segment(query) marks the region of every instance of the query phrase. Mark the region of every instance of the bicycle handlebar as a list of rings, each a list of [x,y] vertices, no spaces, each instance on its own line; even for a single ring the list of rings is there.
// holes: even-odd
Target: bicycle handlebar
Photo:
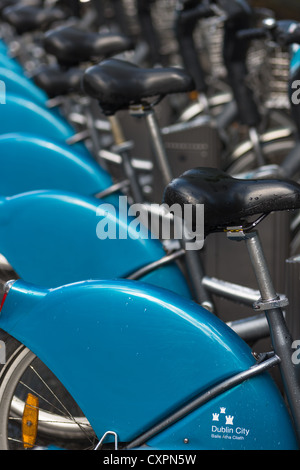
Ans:
[[[215,15],[215,11],[210,6],[199,4],[195,6],[195,2],[191,2],[188,4],[186,3],[184,8],[176,10],[176,17],[174,25],[174,30],[179,46],[180,51],[184,66],[193,78],[198,92],[206,92],[207,86],[205,78],[205,73],[202,66],[194,40],[193,33],[198,21],[202,18],[206,18]]]
[[[237,39],[252,39],[269,38],[277,43],[282,46],[287,46],[293,44],[293,43],[300,44],[300,24],[292,20],[288,20],[276,21],[272,20],[272,23],[265,22],[267,23],[264,27],[260,28],[241,30],[237,32]]]
[[[287,39],[287,45],[293,44],[300,44],[300,25],[298,24],[293,32],[289,33],[289,35]]]
[[[152,9],[152,5],[155,3],[154,0],[137,0],[137,13],[141,28],[142,35],[148,45],[150,58],[153,65],[157,64],[162,62],[162,57],[160,51],[160,42],[158,36],[157,31],[154,26],[152,19],[152,15],[151,11]]]
[[[206,18],[213,16],[215,16],[215,12],[211,7],[202,5],[201,5],[196,6],[196,7],[184,10],[177,10],[178,20],[179,23],[183,26],[188,26],[192,23],[193,24],[197,22],[197,21],[201,19]]]
[[[250,39],[248,40],[255,39],[266,38],[267,34],[266,30],[263,28],[250,28],[246,30],[241,30],[237,32],[237,39]]]

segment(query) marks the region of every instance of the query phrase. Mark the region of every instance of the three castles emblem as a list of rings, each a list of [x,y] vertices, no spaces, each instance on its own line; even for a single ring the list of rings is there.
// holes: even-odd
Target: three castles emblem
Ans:
[[[220,414],[226,414],[226,408],[222,407],[220,409],[220,413],[213,413],[212,416],[212,421],[219,421],[219,418]],[[226,415],[225,416],[225,420],[226,420],[225,424],[228,425],[233,425],[234,416]]]

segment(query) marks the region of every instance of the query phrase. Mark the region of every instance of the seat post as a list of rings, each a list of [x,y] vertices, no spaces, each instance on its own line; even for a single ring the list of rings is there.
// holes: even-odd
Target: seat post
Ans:
[[[130,183],[130,186],[135,203],[143,203],[144,199],[142,189],[140,186],[138,176],[132,164],[132,160],[129,151],[129,147],[124,135],[119,121],[115,115],[108,116],[108,118],[113,136],[115,145],[115,149],[120,156],[122,157],[122,161],[124,172]]]
[[[294,350],[292,346],[293,340],[288,330],[282,311],[282,306],[287,304],[287,299],[281,299],[276,293],[262,248],[258,233],[254,231],[246,234],[241,230],[241,238],[245,240],[258,285],[261,295],[261,299],[254,304],[254,308],[264,310],[269,326],[271,339],[275,354],[281,359],[279,366],[286,394],[294,420],[295,428],[300,444],[300,369],[298,364],[294,363],[292,359]]]
[[[171,182],[174,177],[171,170],[162,137],[159,124],[154,111],[150,106],[146,108],[142,105],[136,106],[130,106],[130,115],[137,117],[144,117],[151,137],[157,163],[162,174],[164,186],[166,186]],[[211,311],[214,311],[214,305],[210,295],[206,289],[202,284],[202,280],[204,276],[204,271],[201,260],[197,251],[190,251],[186,250],[186,241],[184,238],[179,241],[181,246],[185,251],[185,262],[190,280],[192,288],[194,292],[195,299],[198,303]],[[184,230],[182,232],[184,235]]]
[[[245,235],[245,239],[251,262],[254,270],[261,296],[262,301],[272,301],[278,297],[275,289],[273,283],[263,251],[258,233],[259,232],[254,231]]]
[[[156,117],[154,110],[150,107],[146,109],[143,105],[139,105],[130,108],[131,115],[139,117],[144,117],[146,121],[147,127],[150,134],[156,160],[163,177],[163,182],[165,186],[169,184],[173,178],[172,172],[169,164],[168,159],[162,137],[159,124]]]
[[[146,120],[148,127],[149,131],[151,135],[156,158],[161,171],[163,176],[164,182],[166,184],[170,183],[173,177],[171,169],[168,160],[161,134],[160,129],[154,110],[150,110],[146,112]]]

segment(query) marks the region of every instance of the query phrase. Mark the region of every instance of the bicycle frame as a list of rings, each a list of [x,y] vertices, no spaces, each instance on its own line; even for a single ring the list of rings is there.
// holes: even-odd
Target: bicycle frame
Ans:
[[[264,332],[267,324],[274,347],[274,353],[255,360],[250,349],[232,330],[200,306],[168,291],[150,285],[162,285],[189,297],[189,289],[175,267],[168,264],[177,257],[166,259],[160,243],[114,244],[101,242],[104,255],[109,252],[112,256],[96,255],[95,234],[90,228],[98,205],[95,200],[82,197],[75,202],[70,193],[60,194],[44,191],[0,199],[1,213],[0,242],[6,256],[21,274],[24,268],[24,277],[35,284],[35,275],[40,283],[40,288],[23,281],[9,282],[0,314],[0,327],[30,348],[56,375],[71,393],[90,421],[101,443],[106,435],[114,434],[125,449],[139,449],[146,445],[154,449],[258,449],[298,449],[300,430],[299,392],[298,370],[291,361],[292,352],[291,339],[285,326],[282,311],[287,299],[276,296],[256,234],[233,230],[229,237],[240,237],[246,241],[259,286],[259,291],[240,288],[234,294],[235,285],[201,276],[203,286],[210,291],[247,304],[255,300],[257,311],[265,311],[263,325]],[[74,252],[80,255],[82,241],[88,245],[89,267],[92,258],[97,266],[106,261],[118,269],[117,276],[137,278],[147,283],[130,281],[84,281],[76,284],[77,269],[81,279],[85,276],[80,256],[74,261]],[[294,422],[294,427],[282,399],[266,372],[277,364],[281,371]],[[167,181],[172,176],[167,165],[153,115],[148,113],[147,118],[163,175]],[[68,229],[67,243],[79,240],[73,253],[63,247],[52,249],[50,243],[61,229],[65,232],[66,222]],[[34,245],[39,270],[43,264],[38,253],[48,252],[47,268],[53,275],[53,284],[47,289],[49,280],[33,271],[38,267],[30,251]],[[187,260],[193,280],[198,278],[199,268],[193,255],[188,253]],[[44,238],[36,240],[37,228],[42,215],[49,221]],[[63,257],[70,270],[67,274],[69,284],[56,274]],[[25,254],[28,258],[19,271],[16,263]],[[62,221],[57,233],[52,230],[57,220]],[[196,293],[201,302],[203,292],[200,286]],[[80,230],[73,225],[73,220],[80,220]],[[61,150],[67,162],[74,159]],[[26,230],[20,242],[20,226]],[[3,140],[7,146],[10,137],[4,136]],[[251,324],[257,326],[257,320],[255,316]],[[85,233],[93,234],[93,242]]]
[[[64,119],[35,103],[23,97],[7,94],[5,105],[0,106],[1,130],[1,135],[13,132],[18,132],[30,134],[39,135],[55,142],[65,144],[74,134],[74,130]],[[77,143],[72,146],[75,152],[79,152],[89,158],[91,158],[90,154],[85,146],[81,143]]]
[[[9,196],[31,190],[38,190],[41,186],[45,188],[72,191],[82,195],[92,195],[98,193],[104,195],[106,190],[110,194],[109,187],[113,189],[111,177],[95,163],[91,158],[87,159],[70,151],[68,147],[51,143],[45,139],[23,135],[13,135],[0,137],[1,156],[3,154],[2,169],[3,181],[2,194]],[[190,277],[196,298],[203,306],[213,309],[210,293],[219,294],[215,287],[212,292],[206,282],[200,283],[199,279],[204,278],[204,273],[196,253],[186,253],[186,259],[189,269]],[[238,333],[249,340],[267,336],[268,332],[265,319],[253,317],[253,322],[246,320],[230,324]],[[167,158],[163,149],[161,140],[157,140],[159,133],[153,112],[149,112],[147,117],[156,147],[159,161]],[[19,274],[23,273],[24,278],[41,285],[37,275],[28,278],[28,265],[16,264],[16,257],[12,255],[16,248],[10,248],[8,257],[6,252],[2,252]],[[117,203],[117,195],[112,194],[105,197],[105,202]],[[35,227],[35,232],[39,233],[41,226],[38,219],[35,224],[31,218],[30,224]],[[48,279],[49,285],[55,281],[55,266],[53,272]],[[110,277],[105,270],[97,270],[99,276]],[[224,283],[220,281],[222,288],[220,292],[223,297],[225,294]],[[238,292],[235,288],[235,295],[230,297],[239,301]],[[44,236],[45,245],[51,246],[51,236],[48,241]],[[57,258],[51,256],[49,260],[49,271],[53,261]],[[27,156],[25,160],[19,148],[26,151]],[[19,173],[12,172],[15,168],[19,168]],[[163,252],[156,260],[164,257]],[[166,174],[166,182],[171,175]],[[58,192],[56,196],[59,202],[60,196]],[[230,286],[226,284],[229,294]],[[29,174],[27,168],[32,168]],[[63,233],[61,244],[65,237]],[[14,173],[14,178],[9,177]],[[128,273],[134,270],[128,269]],[[68,179],[64,178],[67,173]],[[216,280],[213,285],[216,287]],[[28,174],[25,179],[24,174]],[[95,233],[93,228],[91,233]],[[41,259],[38,255],[36,259]],[[62,278],[67,281],[67,277]],[[10,158],[5,157],[9,154]]]
[[[90,173],[86,174],[86,196],[83,184],[81,197],[77,193],[50,191],[38,191],[16,195],[12,192],[11,197],[1,198],[1,219],[6,221],[0,227],[0,242],[1,252],[11,267],[24,279],[38,286],[47,286],[51,287],[92,277],[99,278],[112,278],[119,277],[138,280],[165,287],[190,299],[194,296],[192,287],[195,283],[194,279],[202,280],[203,287],[198,286],[203,306],[210,308],[211,304],[208,294],[215,294],[249,306],[260,297],[257,291],[230,284],[220,280],[210,278],[199,272],[202,266],[191,264],[191,288],[174,262],[186,256],[184,249],[178,249],[167,256],[160,241],[149,238],[145,240],[138,239],[134,240],[98,240],[95,233],[97,222],[97,211],[101,201],[89,197],[90,181]],[[246,340],[251,341],[268,336],[269,332],[264,315],[252,317],[230,323],[230,327]],[[103,202],[118,207],[118,192],[104,198]],[[128,254],[125,261],[120,254],[124,252]],[[121,220],[115,219],[115,225],[119,226]],[[19,213],[26,214],[21,221]],[[142,250],[137,258],[137,250]],[[34,142],[30,142],[29,149]],[[2,172],[5,176],[5,167]]]
[[[181,293],[184,297],[191,298],[191,294],[186,280],[172,258],[166,263],[160,261],[167,255],[161,243],[156,239],[151,239],[146,229],[139,231],[130,224],[132,218],[115,210],[112,204],[106,205],[102,212],[97,199],[67,192],[37,191],[22,194],[8,198],[0,198],[1,215],[0,234],[1,253],[21,278],[38,286],[53,287],[86,279],[121,278],[127,277],[147,265],[156,264],[152,269],[147,270],[141,275],[141,279],[152,284],[162,286]],[[126,236],[124,239],[99,239],[96,234],[97,224],[101,219],[101,213],[119,230],[120,225]]]
[[[147,118],[152,135],[153,141],[154,142],[161,166],[163,175],[165,176],[165,180],[169,181],[172,176],[166,163],[167,159],[165,157],[162,152],[162,147],[158,130],[155,126],[155,122],[151,113],[147,113]],[[209,290],[208,288],[206,292],[198,283],[198,288],[196,285],[196,296],[200,302],[204,303],[207,306],[209,306],[210,299],[208,294]],[[199,269],[199,265],[198,265],[192,261],[190,262],[188,261],[191,272],[191,279],[198,279]],[[49,175],[49,180],[44,183],[44,187],[50,186],[52,183],[50,176],[57,175],[57,170],[53,167],[54,168],[49,167],[49,172],[47,176]],[[109,185],[105,174],[102,171],[101,176],[103,175],[104,182],[101,182],[101,187],[98,192],[102,191],[110,186]],[[17,189],[17,182],[15,187],[15,189],[10,188],[7,194],[13,194],[13,192],[20,192],[20,190],[25,190],[28,188],[21,189]],[[262,322],[262,329],[260,334],[265,334],[265,322]],[[71,188],[67,187],[66,189],[74,190],[72,185]],[[190,259],[194,256],[189,254],[188,258]],[[79,188],[80,193],[86,189],[80,190]],[[54,184],[64,184],[55,182]],[[65,189],[64,185],[60,188]],[[36,166],[34,162],[32,167]],[[29,189],[38,189],[33,187]],[[203,286],[207,287],[204,282]],[[99,183],[100,181],[100,173],[99,175]],[[63,166],[61,166],[60,169],[61,170]],[[222,291],[224,295],[224,289]],[[72,184],[72,181],[69,183]],[[75,190],[77,191],[77,187]],[[194,285],[195,288],[195,282]]]
[[[39,188],[42,181],[44,188],[56,188],[71,191],[75,191],[83,195],[102,193],[112,187],[112,182],[108,174],[97,165],[91,158],[87,159],[83,158],[79,155],[75,155],[62,146],[58,147],[46,140],[18,135],[18,144],[16,144],[14,136],[3,136],[0,140],[2,146],[3,164],[3,176],[6,170],[7,175],[3,187],[4,195],[10,195]],[[190,277],[196,297],[201,304],[212,310],[212,303],[208,284],[194,281],[205,277],[201,266],[193,253],[189,253],[187,259],[190,273]],[[265,319],[253,317],[253,321],[248,319],[230,324],[236,331],[244,337],[250,340],[268,335]],[[158,127],[157,127],[153,112],[148,112],[147,117],[158,157],[158,162],[167,161],[162,144]],[[13,168],[22,168],[25,164],[24,173],[20,171],[21,181],[17,179],[14,173],[13,182],[11,176]],[[28,156],[26,160],[18,149],[19,145],[24,151],[24,144],[28,150]],[[168,181],[171,176],[168,172],[168,168],[165,164],[164,168],[165,180]],[[24,180],[24,175],[29,167],[34,170]],[[220,281],[222,285],[221,293],[224,297],[224,284]],[[21,272],[26,272],[27,268],[20,266]],[[10,159],[5,158],[8,153],[12,155]],[[33,282],[39,282],[36,276]],[[116,200],[112,194],[113,204]],[[107,273],[103,272],[104,277],[107,277]],[[68,173],[68,179],[63,178]],[[216,289],[212,293],[218,294]],[[38,164],[43,161],[42,167]],[[61,175],[62,181],[58,180]],[[50,275],[51,283],[53,278]],[[10,263],[15,266],[14,262]]]
[[[292,424],[281,397],[272,381],[265,372],[279,363],[279,359],[276,355],[257,363],[249,348],[234,332],[214,316],[199,306],[165,290],[130,281],[87,281],[49,290],[34,288],[20,280],[9,284],[9,290],[0,315],[0,327],[29,347],[58,377],[74,397],[92,425],[99,439],[113,432],[124,449],[143,449],[146,444],[149,449],[293,449],[298,448]],[[73,368],[70,364],[76,364],[76,374]]]
[[[76,151],[66,144],[55,142],[48,138],[39,136],[34,133],[9,133],[0,136],[1,196],[10,196],[24,192],[42,189],[54,189],[73,192],[85,196],[93,196],[113,186],[113,181],[111,175],[99,166],[91,156]],[[105,202],[111,201],[115,203],[117,199],[107,196]]]
[[[22,65],[12,58],[8,56],[5,52],[1,51],[0,54],[0,61],[1,67],[6,68],[4,69],[12,70],[18,74],[25,77],[24,69],[23,69]]]
[[[70,129],[72,124],[78,124],[71,121],[73,115],[72,110],[72,105],[69,100],[64,97],[59,96],[51,100],[44,91],[35,84],[32,80],[12,69],[5,68],[0,66],[0,76],[5,86],[5,95],[13,96],[23,98],[35,104],[39,107],[45,109],[47,114],[50,113],[59,120],[63,120]],[[84,100],[88,102],[83,109],[83,114],[75,116],[85,123],[85,128],[83,132],[74,134],[73,128],[70,135],[65,139],[64,135],[62,137],[69,145],[73,146],[89,137],[93,137],[96,132],[96,123],[90,110],[90,104],[87,98]],[[93,152],[97,157],[99,146],[95,144],[95,140],[98,140],[98,136],[94,139],[93,146],[94,144]],[[43,123],[39,128],[39,132],[44,133]],[[79,147],[75,145],[75,149],[82,147],[82,142]],[[68,115],[68,121],[63,117]],[[46,127],[46,136],[49,135]],[[109,123],[105,126],[109,129]],[[23,101],[20,105],[24,106]],[[35,109],[35,112],[40,112]],[[77,96],[77,102],[79,101]]]
[[[45,108],[48,100],[47,95],[30,80],[28,78],[12,69],[5,68],[2,66],[0,66],[0,76],[2,81],[4,81],[6,90],[7,93],[13,95],[19,95],[24,97]]]

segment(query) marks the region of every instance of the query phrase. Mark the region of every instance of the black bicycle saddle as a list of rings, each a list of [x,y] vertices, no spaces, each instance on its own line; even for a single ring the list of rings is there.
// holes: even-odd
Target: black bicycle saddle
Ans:
[[[1,0],[0,5],[0,12],[2,12],[5,8],[10,7],[18,3],[18,0]]]
[[[50,98],[58,96],[65,95],[71,92],[81,92],[81,83],[83,71],[77,68],[70,68],[67,70],[63,70],[58,66],[54,65],[48,66],[44,65],[31,77],[37,86],[45,91]]]
[[[196,204],[204,204],[205,237],[210,233],[226,229],[231,226],[242,226],[248,223],[250,217],[277,211],[300,209],[300,185],[293,181],[272,179],[260,180],[235,179],[222,171],[212,168],[197,168],[188,171],[174,180],[166,187],[164,195],[164,202],[170,206],[176,202],[183,208],[183,204],[192,204],[195,210]]]
[[[15,6],[6,7],[2,13],[2,18],[15,28],[16,32],[20,35],[24,33],[39,30],[44,30],[57,21],[61,21],[67,19],[69,13],[65,10],[57,7],[52,7],[50,8],[34,6],[15,5]]]
[[[86,70],[83,77],[83,90],[90,96],[98,100],[104,113],[109,114],[113,114],[118,110],[127,108],[133,104],[139,104],[146,98],[173,93],[190,91],[194,89],[194,83],[191,77],[185,70],[174,67],[145,69],[128,62],[112,58],[104,61],[97,65],[91,67]]]
[[[62,26],[49,31],[44,35],[44,47],[47,52],[55,56],[60,64],[67,65],[75,65],[98,58],[103,58],[117,54],[132,49],[133,45],[131,39],[121,34],[111,33],[103,33],[87,32],[73,26]]]

